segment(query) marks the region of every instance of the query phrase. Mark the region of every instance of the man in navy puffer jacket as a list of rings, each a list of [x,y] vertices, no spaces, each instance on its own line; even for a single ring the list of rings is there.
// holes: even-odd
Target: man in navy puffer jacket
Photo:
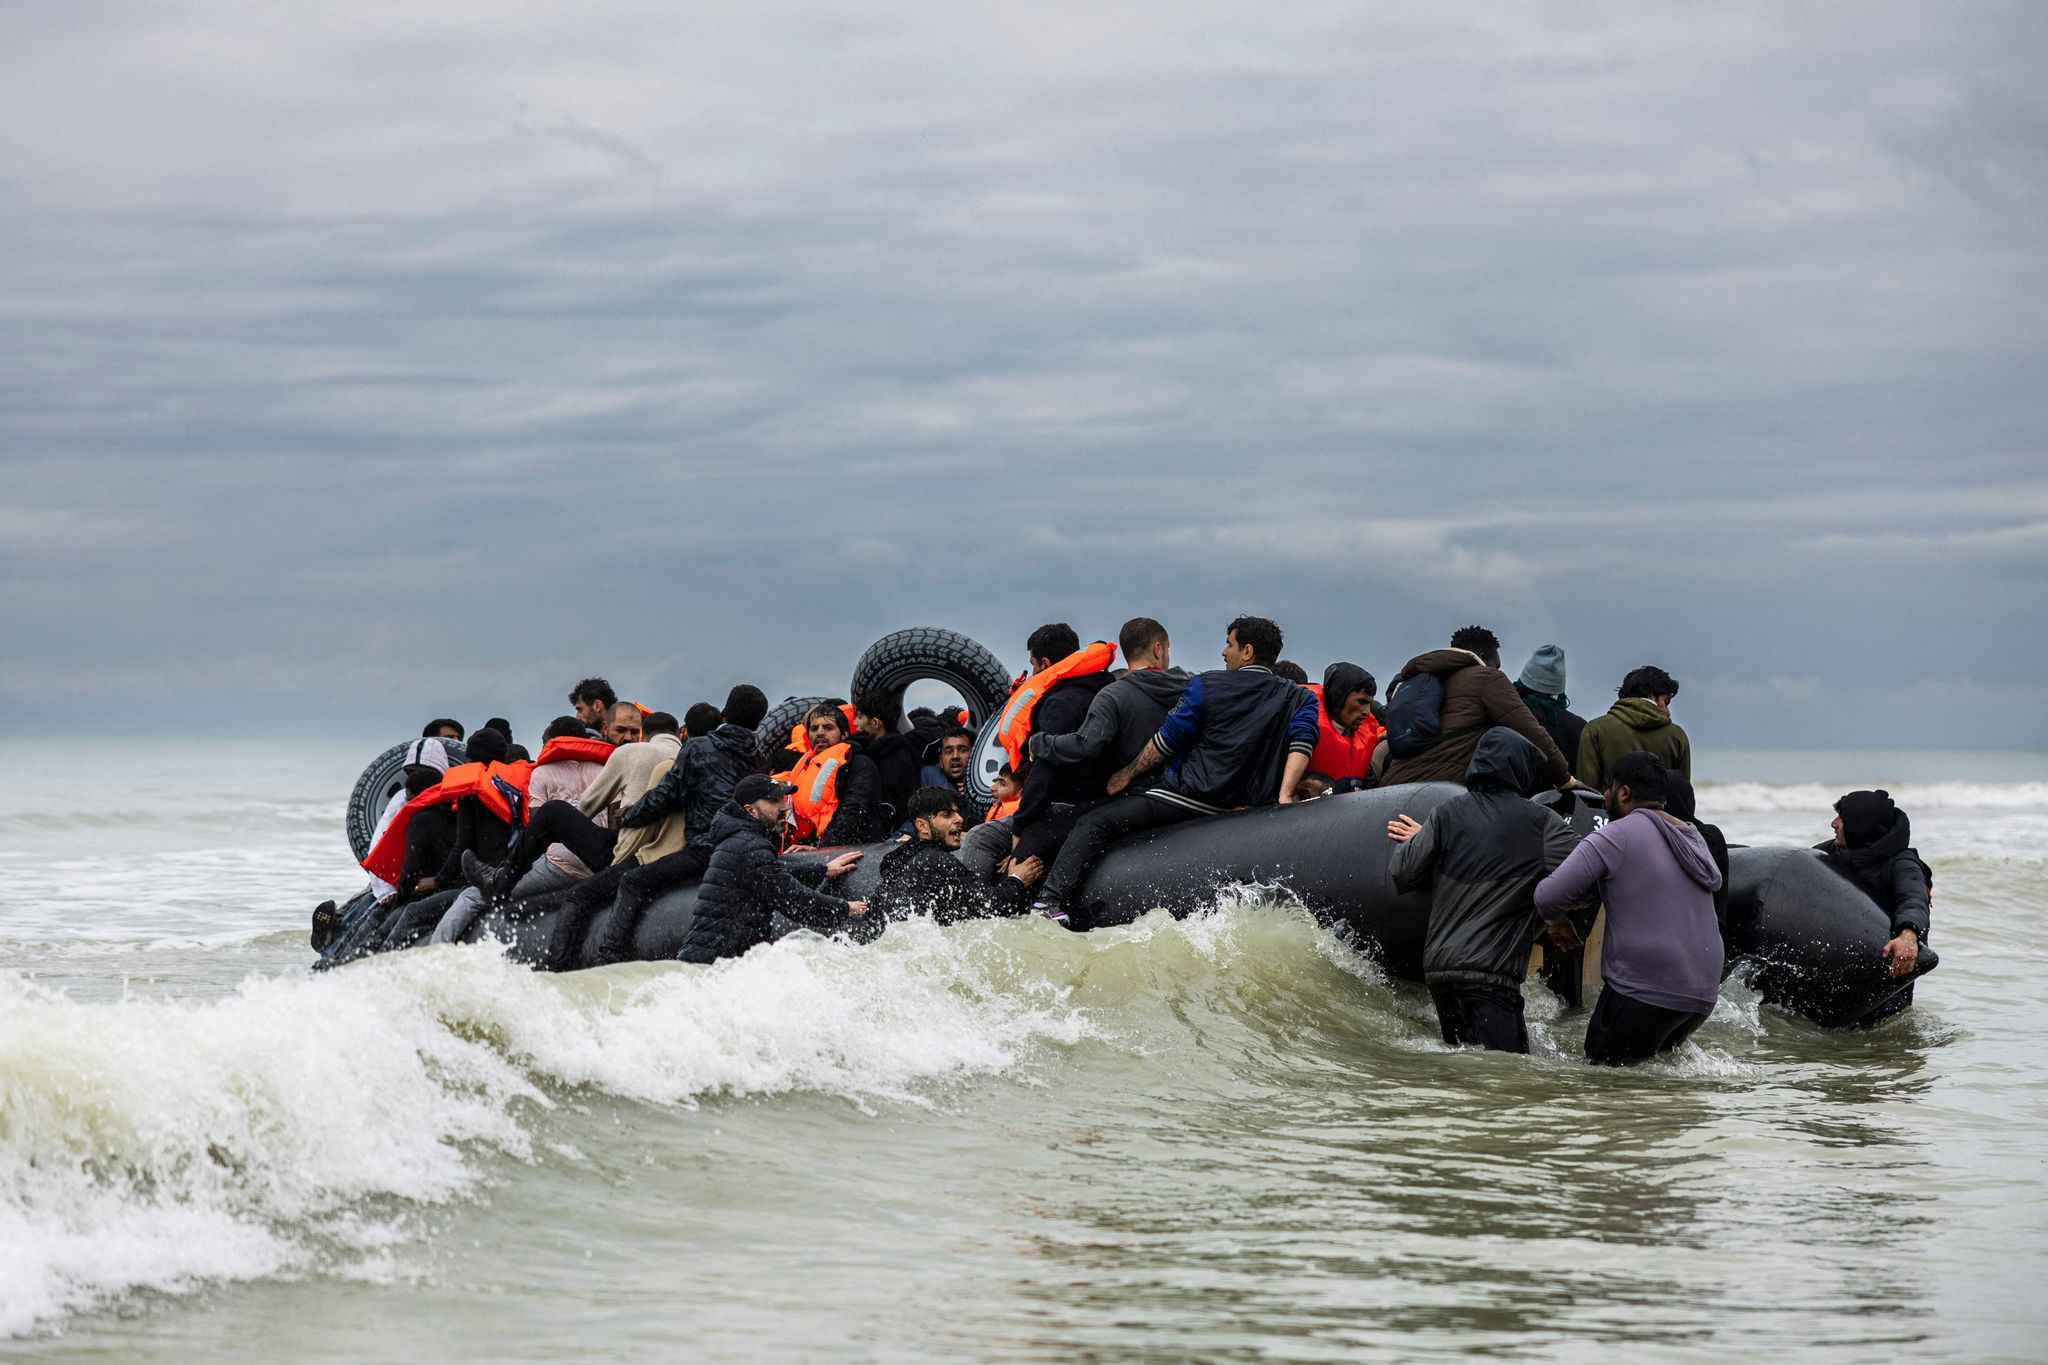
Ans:
[[[1065,922],[1071,899],[1113,840],[1122,836],[1236,808],[1290,803],[1319,738],[1316,697],[1271,671],[1284,643],[1281,628],[1266,618],[1240,617],[1228,626],[1223,655],[1225,667],[1190,678],[1178,703],[1137,758],[1109,778],[1110,801],[1081,818],[1056,859],[1034,910]],[[1166,763],[1167,776],[1146,792],[1123,795],[1133,778]]]
[[[715,816],[708,835],[712,850],[697,899],[694,917],[677,955],[682,961],[704,963],[743,954],[769,939],[772,917],[779,912],[802,926],[828,934],[851,928],[852,918],[867,914],[866,901],[850,901],[806,884],[805,875],[816,874],[820,882],[839,879],[852,870],[863,856],[859,851],[844,854],[819,867],[794,870],[779,857],[776,836],[786,816],[789,786],[760,775],[749,775],[736,784],[731,801]]]

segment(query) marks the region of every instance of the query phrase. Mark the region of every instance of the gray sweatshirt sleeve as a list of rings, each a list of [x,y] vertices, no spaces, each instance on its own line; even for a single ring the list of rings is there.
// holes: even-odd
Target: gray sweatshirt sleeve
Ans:
[[[1057,766],[1068,766],[1095,758],[1110,746],[1119,731],[1120,721],[1118,688],[1114,684],[1095,695],[1081,726],[1077,730],[1064,734],[1036,734],[1029,743],[1031,755]]]

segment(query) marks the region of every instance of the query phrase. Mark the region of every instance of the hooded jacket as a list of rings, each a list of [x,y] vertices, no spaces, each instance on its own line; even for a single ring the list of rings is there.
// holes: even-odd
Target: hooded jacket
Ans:
[[[1931,872],[1911,845],[1910,822],[1904,811],[1899,811],[1891,828],[1868,845],[1857,848],[1841,848],[1830,841],[1815,846],[1831,867],[1869,895],[1889,916],[1892,936],[1911,927],[1924,942],[1931,924]]]
[[[855,738],[854,751],[866,754],[877,770],[877,825],[892,829],[907,808],[908,798],[920,784],[924,738],[914,731],[888,734],[878,739]]]
[[[1492,984],[1515,987],[1524,976],[1537,922],[1533,891],[1540,879],[1563,864],[1578,840],[1557,813],[1525,798],[1544,787],[1544,755],[1533,743],[1503,726],[1484,732],[1465,774],[1466,792],[1435,807],[1412,838],[1394,848],[1390,868],[1396,887],[1404,892],[1430,887],[1432,896],[1424,949],[1424,973],[1427,984]]]
[[[1507,676],[1468,650],[1444,647],[1411,658],[1389,686],[1388,697],[1408,678],[1428,672],[1441,678],[1443,697],[1438,743],[1423,753],[1407,759],[1391,758],[1379,784],[1387,786],[1416,782],[1461,780],[1484,732],[1495,726],[1506,726],[1541,749],[1550,786],[1564,785],[1572,775],[1571,766],[1548,733],[1530,711]]]
[[[1691,825],[1657,810],[1639,809],[1588,834],[1561,866],[1537,885],[1535,897],[1538,912],[1551,922],[1563,918],[1568,907],[1598,886],[1606,909],[1601,968],[1606,985],[1634,1001],[1685,1013],[1707,1013],[1714,1007],[1725,959],[1711,894],[1723,884],[1703,836]]]
[[[1191,676],[1180,668],[1127,670],[1095,693],[1078,728],[1068,733],[1033,732],[1029,747],[1034,760],[1062,766],[1098,762],[1106,769],[1104,778],[1136,760],[1180,698]],[[1154,774],[1146,774],[1132,788],[1142,791]]]
[[[1580,737],[1576,775],[1581,782],[1597,790],[1603,789],[1612,764],[1625,753],[1641,750],[1653,754],[1663,766],[1690,776],[1691,751],[1686,733],[1655,700],[1644,697],[1619,698],[1605,714],[1587,723]]]
[[[667,775],[620,815],[620,828],[630,830],[654,824],[679,811],[683,815],[686,839],[696,837],[711,829],[720,810],[728,803],[739,779],[752,774],[767,774],[767,760],[752,729],[725,722],[705,736],[693,737],[682,745]]]
[[[1031,892],[1015,877],[1003,876],[993,886],[981,881],[959,858],[938,843],[914,838],[895,847],[881,859],[878,885],[873,897],[873,908],[893,920],[927,912],[941,925],[974,918],[1013,917],[1027,912]]]
[[[849,926],[846,900],[812,888],[779,858],[775,838],[738,804],[728,799],[709,825],[711,853],[698,895],[694,915],[677,955],[681,961],[703,963],[740,955],[768,940],[773,916],[778,912],[808,928],[829,934]],[[804,870],[822,881],[822,866]]]
[[[1703,823],[1697,818],[1695,793],[1690,778],[1674,769],[1667,769],[1667,794],[1665,804],[1667,812],[1690,824],[1699,831],[1706,843],[1722,882],[1713,892],[1716,919],[1721,929],[1725,949],[1728,942],[1728,884],[1730,865],[1727,842],[1722,831],[1715,825]]]

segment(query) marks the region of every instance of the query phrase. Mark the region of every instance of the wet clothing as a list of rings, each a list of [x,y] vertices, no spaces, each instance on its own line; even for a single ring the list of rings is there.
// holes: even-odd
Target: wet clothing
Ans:
[[[992,885],[975,876],[959,858],[936,842],[915,838],[889,851],[880,862],[880,877],[871,912],[885,913],[891,921],[918,914],[930,914],[939,924],[952,924],[966,919],[1021,916],[1029,907],[1030,893],[1021,881],[1005,874]]]
[[[455,833],[447,856],[436,873],[437,884],[441,891],[452,891],[468,884],[461,867],[461,853],[473,852],[485,862],[495,865],[505,860],[513,835],[512,827],[490,810],[475,796],[464,796],[457,801],[455,811]]]
[[[1663,767],[1690,775],[1691,755],[1688,735],[1652,698],[1635,697],[1618,699],[1607,713],[1587,723],[1581,736],[1576,765],[1577,779],[1596,790],[1604,790],[1606,778],[1615,761],[1628,752],[1645,751],[1655,756]]]
[[[473,922],[488,909],[483,889],[472,885],[461,889],[434,926],[428,941],[432,943],[453,943],[459,941]],[[510,892],[509,900],[515,901],[564,889],[586,878],[571,876],[555,863],[541,859],[525,870]]]
[[[600,964],[630,959],[634,934],[649,907],[661,896],[701,880],[710,861],[711,846],[708,837],[664,857],[624,868],[598,951]]]
[[[1034,730],[1029,746],[1033,759],[1066,765],[1100,761],[1108,770],[1105,777],[1136,760],[1178,701],[1191,676],[1184,669],[1127,669],[1095,693],[1077,730],[1055,734]],[[1142,774],[1135,784],[1151,785],[1158,773]]]
[[[1553,695],[1532,690],[1519,680],[1515,684],[1516,691],[1535,718],[1553,738],[1566,762],[1576,771],[1579,748],[1586,720],[1569,709],[1569,698],[1562,694]]]
[[[564,849],[569,855],[569,860],[551,859],[547,860],[573,878],[581,878],[611,865],[619,833],[590,819],[572,801],[550,801],[534,810],[529,821],[512,840],[503,863],[515,875],[521,875],[540,858],[543,850]],[[569,872],[571,866],[581,871]]]
[[[1528,1044],[1523,998],[1518,987],[1495,983],[1447,982],[1429,986],[1444,1043],[1451,1046],[1476,1046],[1487,1050],[1526,1055]]]
[[[710,857],[697,898],[695,915],[677,956],[685,962],[705,963],[740,955],[769,939],[772,920],[777,912],[806,927],[829,933],[851,927],[846,899],[814,888],[825,879],[822,865],[799,869],[785,863],[778,855],[775,838],[734,801],[728,800],[710,825]]]
[[[417,897],[419,881],[435,875],[448,859],[455,844],[456,818],[454,811],[446,807],[426,807],[415,812],[406,830],[404,860],[394,892],[396,905],[408,903]]]
[[[1841,848],[1830,841],[1815,845],[1830,867],[1864,891],[1889,915],[1891,937],[1910,927],[1924,942],[1931,924],[1930,888],[1932,874],[1910,843],[1911,835],[1909,818],[1901,810],[1889,830],[1872,843],[1859,848]]]
[[[1430,887],[1431,905],[1424,946],[1424,980],[1429,985],[1468,983],[1519,988],[1537,927],[1534,891],[1538,882],[1566,861],[1578,839],[1556,812],[1527,799],[1530,792],[1544,788],[1544,755],[1534,744],[1506,727],[1494,727],[1482,737],[1465,775],[1466,791],[1433,808],[1414,837],[1394,848],[1389,868],[1396,887],[1405,892]]]
[[[620,814],[621,829],[636,829],[655,824],[678,812],[683,816],[685,840],[707,834],[741,777],[768,772],[767,759],[752,729],[727,723],[706,734],[684,742],[666,777]]]
[[[1715,915],[1723,937],[1724,949],[1729,945],[1728,906],[1730,865],[1728,847],[1724,834],[1717,826],[1699,821],[1696,814],[1696,797],[1690,778],[1674,769],[1666,769],[1667,791],[1665,806],[1667,812],[1690,824],[1699,831],[1705,841],[1722,882],[1713,892]]]
[[[1071,907],[1073,896],[1112,843],[1125,836],[1200,818],[1208,812],[1179,803],[1157,799],[1157,792],[1127,793],[1088,810],[1073,826],[1042,884],[1039,899]],[[1071,927],[1086,927],[1077,916]]]
[[[995,879],[997,866],[1003,858],[1011,856],[1014,825],[1008,817],[985,821],[968,830],[959,853],[960,860],[980,881],[987,882]]]
[[[1641,1062],[1680,1046],[1709,1016],[1710,1011],[1673,1009],[1648,1004],[1622,992],[1610,984],[1603,988],[1589,1021],[1583,1049],[1588,1060],[1598,1065],[1623,1066]]]
[[[1504,673],[1485,664],[1477,655],[1464,649],[1446,648],[1423,653],[1408,661],[1389,686],[1388,698],[1408,679],[1426,673],[1439,677],[1443,690],[1438,742],[1425,752],[1408,758],[1390,757],[1379,784],[1386,786],[1425,781],[1460,781],[1484,732],[1496,726],[1507,726],[1542,749],[1550,786],[1563,786],[1571,776],[1571,766],[1548,731],[1537,720]]]
[[[1054,805],[1081,806],[1101,801],[1106,795],[1107,780],[1114,771],[1098,749],[1097,754],[1070,762],[1032,761],[1027,768],[1016,819],[1020,831],[1047,817]],[[1032,709],[1031,736],[1070,736],[1081,730],[1095,701],[1113,682],[1109,674],[1100,672],[1066,677],[1054,684]]]
[[[1712,1011],[1726,960],[1711,895],[1722,881],[1702,834],[1692,826],[1660,812],[1640,808],[1589,833],[1559,868],[1536,886],[1535,902],[1546,921],[1562,920],[1568,907],[1598,886],[1606,909],[1601,971],[1607,986],[1641,1003],[1683,1013]]]

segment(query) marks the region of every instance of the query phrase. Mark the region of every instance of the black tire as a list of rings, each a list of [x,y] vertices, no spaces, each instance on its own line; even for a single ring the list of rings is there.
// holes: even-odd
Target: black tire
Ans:
[[[359,861],[367,856],[378,820],[391,796],[404,788],[403,770],[407,751],[415,741],[406,741],[387,749],[367,766],[356,783],[348,801],[346,817],[347,836],[355,858]],[[462,741],[442,740],[451,767],[466,761],[466,749]]]
[[[771,758],[777,752],[788,747],[790,732],[811,708],[829,699],[822,697],[789,697],[772,707],[757,728],[757,738],[763,753]]]
[[[870,646],[853,669],[852,688],[854,696],[881,690],[899,695],[913,682],[935,681],[952,688],[963,699],[973,724],[978,727],[1000,709],[1010,694],[1011,674],[990,650],[962,634],[941,628],[921,627],[893,631]]]

